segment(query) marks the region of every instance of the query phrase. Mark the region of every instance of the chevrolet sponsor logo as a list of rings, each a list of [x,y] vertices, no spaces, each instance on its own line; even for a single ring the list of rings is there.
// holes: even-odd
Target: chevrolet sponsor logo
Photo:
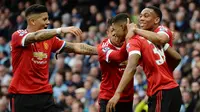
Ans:
[[[47,54],[42,52],[33,52],[33,57],[37,58],[39,60],[44,60],[42,59],[47,58]]]

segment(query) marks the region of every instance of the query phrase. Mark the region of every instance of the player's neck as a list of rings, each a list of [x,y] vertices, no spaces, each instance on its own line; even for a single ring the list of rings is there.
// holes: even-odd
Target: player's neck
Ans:
[[[39,30],[37,29],[32,26],[28,25],[26,29],[28,32],[35,32]]]
[[[154,26],[151,31],[155,31],[159,26],[159,23],[158,25],[154,25]]]
[[[111,44],[116,47],[122,47],[118,45],[117,45],[113,39],[115,38],[111,38],[109,39]]]

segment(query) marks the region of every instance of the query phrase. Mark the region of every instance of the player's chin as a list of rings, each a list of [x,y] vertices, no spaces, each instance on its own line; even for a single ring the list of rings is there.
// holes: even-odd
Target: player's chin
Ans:
[[[147,28],[143,25],[140,25],[140,28],[145,30]]]

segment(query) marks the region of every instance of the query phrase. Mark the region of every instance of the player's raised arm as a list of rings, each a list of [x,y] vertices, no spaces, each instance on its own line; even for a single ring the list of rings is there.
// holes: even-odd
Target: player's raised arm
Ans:
[[[65,33],[71,33],[75,35],[76,36],[80,36],[82,32],[80,29],[72,26],[73,27],[63,27],[55,29],[47,29],[41,30],[34,32],[29,33],[23,38],[25,39],[24,44],[25,46],[31,43],[38,42],[50,39],[51,38],[52,38],[58,34]]]
[[[99,50],[98,52],[100,53],[98,53],[100,57],[105,57],[105,61],[108,62],[115,62],[120,63],[127,59],[128,54],[127,56],[126,45],[126,43],[124,43],[120,49],[121,50],[115,50],[111,49],[108,47],[104,47],[100,46],[102,45],[98,46]]]
[[[157,33],[150,31],[137,28],[135,28],[134,31],[135,33],[142,36],[153,43],[157,45],[163,45],[168,42],[169,42],[169,38],[166,34],[162,33]]]
[[[94,46],[88,45],[84,43],[76,43],[66,42],[66,47],[65,45],[64,51],[68,53],[72,53],[73,52],[74,53],[88,55],[97,55],[98,53],[97,52],[97,48]]]
[[[166,58],[167,63],[170,67],[172,70],[172,71],[177,67],[181,60],[181,58],[180,54],[167,43],[164,47]]]

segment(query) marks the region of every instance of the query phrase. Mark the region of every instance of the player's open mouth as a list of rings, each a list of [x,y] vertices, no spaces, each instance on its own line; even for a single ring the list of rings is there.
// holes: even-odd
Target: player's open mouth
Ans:
[[[144,23],[140,23],[140,27],[143,27],[147,24]]]

